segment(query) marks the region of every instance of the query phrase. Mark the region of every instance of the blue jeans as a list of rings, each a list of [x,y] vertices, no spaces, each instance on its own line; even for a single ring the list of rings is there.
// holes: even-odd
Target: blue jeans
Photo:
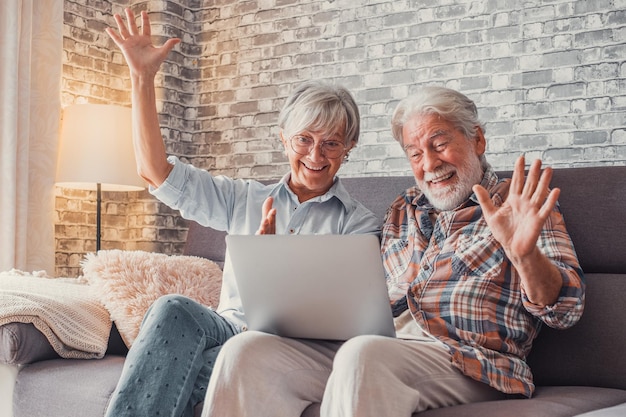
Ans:
[[[121,377],[107,410],[106,416],[114,417],[147,416],[192,417],[194,405],[204,400],[207,385],[218,353],[224,342],[235,334],[229,322],[214,311],[186,297],[179,295],[167,295],[156,300],[144,317],[139,333],[127,355]]]

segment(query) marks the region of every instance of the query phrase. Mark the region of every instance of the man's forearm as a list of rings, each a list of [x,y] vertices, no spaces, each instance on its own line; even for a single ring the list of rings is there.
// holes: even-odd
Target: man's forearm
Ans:
[[[563,284],[562,276],[558,268],[536,247],[532,253],[522,259],[511,259],[511,260],[521,279],[522,287],[531,303],[541,306],[546,306],[555,304],[557,300]]]

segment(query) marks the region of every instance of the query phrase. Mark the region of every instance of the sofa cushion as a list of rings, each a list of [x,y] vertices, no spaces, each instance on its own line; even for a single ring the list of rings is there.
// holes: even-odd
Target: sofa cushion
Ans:
[[[493,417],[536,417],[540,416],[559,417],[569,417],[581,413],[622,403],[626,397],[626,391],[614,389],[591,387],[564,386],[560,387],[539,387],[532,399],[515,399],[477,403],[431,410],[413,416],[418,417],[455,417],[470,416]]]
[[[543,417],[569,417],[595,409],[609,407],[623,403],[626,396],[626,391],[606,388],[566,386],[568,387],[539,387],[532,399],[514,399],[475,403],[429,410],[413,414],[413,417]],[[301,417],[319,417],[320,406],[316,403],[309,406],[303,413]]]
[[[26,364],[42,360],[51,359],[60,357],[55,351],[45,336],[31,323],[24,323],[14,322],[0,326],[0,362],[7,364],[13,364],[17,365]]]
[[[621,417],[626,416],[626,403],[624,403],[619,405],[611,407],[601,409],[578,415],[575,417]]]
[[[626,316],[626,305],[623,298],[626,293],[626,274],[592,274],[586,274],[587,283],[585,311],[579,322],[568,330],[557,330],[544,326],[534,343],[528,362],[532,369],[536,385],[582,385],[626,389],[626,358],[621,351],[621,346],[626,346],[626,336],[621,318]]]
[[[38,362],[24,367],[18,374],[14,391],[14,417],[31,417],[35,416],[58,417],[69,417],[102,416],[119,379],[123,367],[124,357],[111,355],[106,355],[103,359],[91,360],[57,359]]]
[[[135,339],[144,315],[149,306],[160,296],[168,294],[179,294],[187,296],[207,306],[214,307],[218,305],[223,271],[213,262],[205,258],[186,256],[169,256],[165,254],[139,251],[103,250],[96,253],[87,254],[81,264],[85,277],[91,286],[96,288],[101,301],[108,310],[125,344],[130,347]]]

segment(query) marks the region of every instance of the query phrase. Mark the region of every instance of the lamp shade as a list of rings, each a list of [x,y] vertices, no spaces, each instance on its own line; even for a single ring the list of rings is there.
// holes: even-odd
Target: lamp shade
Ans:
[[[100,184],[103,191],[137,191],[145,188],[145,183],[137,173],[132,140],[131,109],[123,106],[95,104],[75,104],[65,108],[63,118],[57,166],[56,181],[60,187],[93,190]]]

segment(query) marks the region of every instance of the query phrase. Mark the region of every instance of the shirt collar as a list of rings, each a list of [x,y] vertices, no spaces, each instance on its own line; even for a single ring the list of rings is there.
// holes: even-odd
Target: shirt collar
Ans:
[[[495,186],[499,183],[499,179],[497,175],[491,166],[487,163],[485,172],[481,181],[480,185],[486,189],[492,197],[495,190]],[[474,203],[479,204],[475,193],[472,193],[468,199],[474,202]]]
[[[349,208],[353,202],[353,200],[349,193],[344,186],[339,177],[335,176],[331,188],[323,195],[315,197],[306,202],[324,202],[329,200],[332,198],[337,198],[342,203],[345,208]],[[279,190],[283,189],[291,195],[295,202],[299,200],[288,184],[291,177],[291,172],[287,172],[276,185],[272,191],[272,195],[279,192]]]

